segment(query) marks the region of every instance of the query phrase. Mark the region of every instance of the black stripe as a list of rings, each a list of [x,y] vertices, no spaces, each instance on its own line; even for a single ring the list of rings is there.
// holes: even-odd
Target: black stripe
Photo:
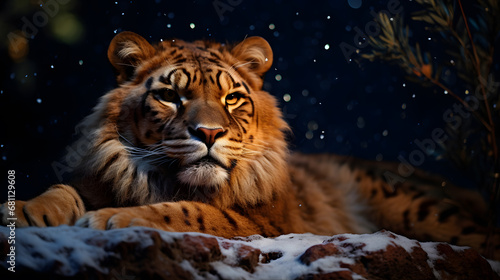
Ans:
[[[436,204],[436,201],[434,200],[428,200],[426,201],[421,203],[419,207],[418,214],[418,221],[422,221],[426,219],[426,218],[430,213],[430,207]]]
[[[221,66],[220,61],[210,58],[208,58],[208,62],[209,61],[220,67],[222,67],[222,64]]]
[[[442,223],[442,222],[446,222],[449,217],[458,213],[460,209],[456,205],[452,205],[450,208],[445,210],[440,213],[439,212],[438,221]]]
[[[463,229],[461,233],[462,235],[466,235],[476,232],[476,227],[474,226],[470,226],[463,228]]]
[[[141,100],[142,116],[144,117],[146,113],[145,111],[146,101],[146,100],[150,93],[150,91],[147,91],[142,95]],[[136,119],[136,123],[137,125],[137,121]]]
[[[417,191],[412,197],[412,200],[416,200],[416,199],[424,196],[425,194],[425,193],[421,191]]]
[[[251,104],[252,109],[251,112],[250,114],[249,112],[249,117],[253,117],[254,115],[255,109],[255,105],[252,99],[249,98],[248,100]]]
[[[242,83],[246,90],[249,95],[251,93],[249,88],[245,82],[243,80]]]
[[[164,84],[169,85],[171,85],[171,81],[169,79],[165,78],[166,77],[162,75],[159,77],[159,81]]]
[[[242,129],[244,134],[248,133],[247,132],[247,130],[241,125],[240,124],[241,129]]]
[[[211,75],[209,76],[211,83],[215,84],[213,77]]]
[[[285,232],[284,231],[280,226],[274,225],[276,224],[272,221],[270,221],[270,226],[274,228],[274,229],[278,231],[279,235],[281,235]]]
[[[80,210],[80,205],[77,198],[74,197],[75,205],[78,211]]]
[[[47,227],[48,226],[49,227],[53,225],[48,221],[48,219],[47,215],[44,214],[43,216],[43,220]]]
[[[213,57],[214,55],[217,59],[222,60],[222,59],[218,54],[211,51],[209,52]]]
[[[222,90],[222,87],[220,81],[220,77],[222,73],[223,72],[219,70],[217,74],[216,75],[217,87],[218,85],[219,90]]]
[[[134,168],[134,169],[133,173],[131,177],[132,177],[132,182],[134,182],[137,176],[137,171],[138,173],[137,168]]]
[[[128,169],[131,167],[127,166],[121,173],[119,176],[120,178],[124,176],[128,171]]]
[[[173,65],[174,64],[178,64],[183,63],[188,59],[185,58],[184,58],[174,61]]]
[[[242,86],[241,83],[234,83],[234,88],[237,88]]]
[[[197,219],[197,221],[199,224],[199,229],[200,231],[204,231],[205,229],[204,221],[203,216],[200,215]]]
[[[176,56],[172,59],[175,60],[179,59],[183,57],[183,54],[180,54]]]
[[[177,49],[175,49],[171,51],[169,55],[174,55],[177,51]]]
[[[226,71],[227,77],[228,75],[233,85],[233,87],[237,87],[235,84],[235,80],[234,79],[230,74],[228,71]]]
[[[238,225],[236,221],[225,211],[221,211],[224,216],[229,223],[236,229],[238,229]]]
[[[165,129],[165,125],[166,123],[162,125],[156,130],[156,133],[160,133]]]
[[[409,212],[411,211],[407,210],[403,212],[404,226],[404,227],[406,231],[410,231],[411,227],[410,225]]]
[[[262,224],[256,222],[256,220],[251,219],[247,219],[247,221],[255,225],[259,229],[258,233],[263,236],[266,237],[269,235],[265,233],[267,232],[265,228]],[[240,215],[244,217],[248,215],[247,211],[240,206],[233,206],[232,209]]]
[[[145,86],[148,91],[150,90],[152,85],[153,79],[151,76],[147,81],[146,80]]]
[[[169,85],[171,84],[171,79],[172,75],[176,73],[178,69],[175,69],[172,71],[167,75],[166,80],[167,80]]]
[[[134,120],[135,126],[138,126],[139,119],[138,114],[136,109],[134,112]]]
[[[187,70],[183,68],[182,71],[187,77],[187,81],[185,86],[184,89],[187,89],[189,86],[191,82],[191,76],[189,72]]]
[[[184,207],[182,207],[182,211],[184,215],[186,218],[189,217],[189,213],[188,209],[187,209]]]
[[[191,82],[195,83],[197,79],[197,77],[196,72],[193,77],[193,81]]]
[[[98,175],[97,178],[101,178],[103,174],[104,173],[105,173],[108,168],[118,159],[119,155],[118,153],[116,154],[107,160],[103,167],[98,171]]]
[[[170,224],[171,220],[171,218],[167,215],[165,216],[164,217],[164,221],[168,224]]]
[[[398,191],[397,191],[401,186],[401,182],[400,184],[399,182],[394,185],[394,188],[387,184],[382,185],[381,188],[383,192],[385,198],[390,198],[394,197],[398,195]],[[368,176],[370,176],[374,177],[374,174],[372,170],[372,173],[366,172],[364,173]]]
[[[227,167],[227,170],[230,174],[234,168],[235,168],[237,164],[237,160],[236,159],[232,159],[234,160],[231,160],[231,165],[228,169]]]
[[[227,146],[223,146],[224,148],[237,151],[241,150],[241,148],[239,147]]]
[[[27,222],[29,226],[33,226],[33,224],[30,217],[27,213],[26,209],[26,205],[24,205],[22,209],[22,211],[24,215],[25,219]]]

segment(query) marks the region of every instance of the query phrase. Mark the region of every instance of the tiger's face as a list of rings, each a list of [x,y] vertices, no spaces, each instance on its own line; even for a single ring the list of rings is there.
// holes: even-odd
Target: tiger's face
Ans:
[[[145,173],[148,193],[172,193],[171,188],[178,192],[183,189],[209,188],[217,190],[217,197],[225,201],[219,203],[225,205],[234,203],[240,193],[248,198],[240,198],[244,202],[258,203],[273,195],[278,188],[263,190],[265,184],[277,185],[280,177],[270,173],[283,167],[286,150],[282,132],[288,128],[282,119],[274,98],[269,93],[262,91],[262,76],[272,65],[272,52],[267,42],[259,37],[248,38],[236,46],[225,46],[217,43],[202,41],[190,43],[178,40],[165,41],[153,46],[137,34],[123,31],[113,39],[107,55],[117,72],[119,87],[104,97],[98,107],[102,116],[106,116],[106,123],[112,124],[127,156],[120,163],[136,166],[135,177]],[[141,185],[138,180],[131,178],[128,183]],[[164,196],[148,200],[165,200]],[[103,156],[113,153],[104,151]],[[127,193],[134,193],[133,187]]]
[[[207,51],[196,49],[174,60],[169,65],[156,70],[134,88],[134,94],[130,96],[133,112],[139,116],[135,117],[133,126],[135,145],[156,152],[156,160],[163,158],[181,167],[177,177],[183,183],[194,186],[219,186],[228,180],[230,173],[244,152],[249,150],[248,146],[253,146],[254,137],[253,132],[256,128],[255,104],[251,95],[256,95],[238,73],[229,65],[221,61],[217,63],[210,62],[210,53],[205,57]]]

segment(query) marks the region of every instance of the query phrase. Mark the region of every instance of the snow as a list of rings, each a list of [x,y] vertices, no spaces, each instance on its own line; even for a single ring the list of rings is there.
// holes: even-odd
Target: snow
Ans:
[[[82,235],[88,236],[97,234],[92,230],[88,229],[84,229],[80,231],[69,230],[70,228],[66,226],[56,228],[42,231],[37,228],[16,229],[16,241],[15,245],[16,253],[16,266],[22,266],[36,270],[48,266],[47,262],[57,262],[61,264],[59,273],[66,275],[73,275],[78,272],[79,264],[85,264],[90,267],[93,267],[100,271],[100,267],[97,260],[103,257],[106,253],[103,248],[98,247],[81,242],[79,242]],[[0,233],[5,236],[8,236],[8,228],[2,227]],[[37,248],[37,254],[31,254],[31,248]],[[65,247],[73,248],[73,250],[67,251],[61,251]]]
[[[347,240],[337,243],[341,246],[345,242],[352,243],[367,244],[362,248],[364,252],[374,252],[384,250],[387,246],[392,245],[398,245],[404,248],[407,252],[411,254],[413,250],[411,249],[414,247],[419,247],[417,241],[409,239],[405,237],[394,234],[395,238],[388,238],[387,233],[382,232],[378,232],[373,234],[340,234],[335,237],[343,237]]]
[[[491,260],[487,260],[492,268],[496,273],[500,275],[500,262],[498,261]]]
[[[429,242],[425,243],[421,243],[421,246],[423,250],[427,253],[428,257],[428,258],[427,262],[429,266],[433,271],[434,277],[435,275],[437,279],[440,277],[438,272],[434,267],[434,262],[439,259],[443,259],[442,258],[439,254],[436,248],[437,243],[432,242]]]
[[[306,274],[320,270],[325,273],[347,270],[340,266],[343,264],[353,264],[353,259],[343,256],[331,256],[320,259],[308,265],[301,263],[298,258],[303,254],[306,249],[319,244],[332,243],[342,250],[342,245],[346,243],[363,245],[362,252],[373,252],[383,250],[389,245],[398,245],[402,247],[411,254],[413,247],[418,246],[417,242],[401,236],[395,235],[395,239],[388,237],[387,233],[381,232],[373,234],[344,234],[336,235],[334,239],[330,236],[322,236],[310,234],[293,234],[283,235],[273,239],[256,236],[251,236],[249,241],[243,243],[249,246],[260,249],[263,254],[273,252],[282,252],[281,257],[268,263],[261,263],[257,268],[255,273],[244,276],[249,279],[260,279],[264,278],[279,279],[293,279]],[[236,262],[236,260],[231,258],[236,257],[236,252],[226,252],[234,250],[234,246],[229,249],[223,249],[223,253],[228,257],[227,261],[232,262]],[[230,274],[228,278],[234,278],[236,275]],[[227,271],[218,270],[221,275]],[[230,241],[236,243],[240,243],[243,241]],[[358,279],[365,279],[360,276]]]
[[[283,235],[273,239],[269,238],[257,237],[253,240],[249,242],[246,242],[246,245],[260,249],[262,253],[279,252],[283,255],[281,257],[266,264],[265,263],[258,266],[253,276],[256,279],[268,278],[277,279],[292,279],[307,273],[309,271],[314,271],[315,269],[320,264],[314,264],[316,267],[312,268],[305,265],[299,262],[298,258],[304,251],[306,249],[314,245],[320,244],[332,237],[329,236],[321,236],[310,234],[289,234],[287,235]],[[325,267],[325,270],[332,271]]]
[[[60,227],[38,228],[32,227],[16,229],[16,241],[15,245],[16,253],[16,266],[20,266],[30,268],[34,270],[43,270],[44,267],[52,267],[51,263],[59,263],[57,274],[58,273],[65,275],[73,275],[79,271],[80,267],[84,265],[95,268],[99,271],[104,272],[101,268],[99,261],[114,253],[104,251],[104,245],[111,245],[124,240],[132,242],[135,241],[141,241],[141,245],[145,247],[152,244],[151,239],[146,237],[145,232],[138,230],[119,230],[106,232],[92,229],[66,226],[58,226]],[[87,243],[87,240],[100,237],[103,241],[110,240],[110,243],[96,245]],[[173,235],[182,235],[179,233],[168,233],[159,231],[163,239],[167,241],[172,239]],[[10,235],[8,227],[0,227],[0,234],[6,237]],[[37,248],[36,253],[32,254],[32,248]]]
[[[436,260],[441,258],[435,246],[440,243],[429,242],[421,243],[396,234],[382,231],[372,234],[341,234],[333,236],[324,236],[309,234],[288,234],[273,238],[267,238],[257,235],[247,237],[228,239],[216,237],[223,257],[221,261],[212,262],[211,266],[218,274],[205,274],[202,279],[211,279],[219,276],[225,279],[292,279],[319,272],[327,273],[347,270],[344,265],[354,264],[354,259],[364,254],[384,250],[388,246],[399,246],[411,253],[414,247],[420,246],[428,255],[428,263],[437,278],[441,275],[432,266]],[[16,268],[27,268],[40,271],[55,267],[55,274],[70,276],[78,273],[83,266],[92,267],[104,273],[113,273],[100,266],[100,261],[114,257],[120,257],[115,253],[107,251],[104,248],[113,248],[113,245],[123,241],[132,242],[139,242],[143,248],[153,245],[151,235],[147,232],[156,231],[165,242],[172,242],[176,239],[181,239],[186,235],[210,237],[214,236],[198,233],[189,233],[167,232],[154,229],[138,227],[105,231],[66,226],[44,228],[26,228],[16,229]],[[307,264],[302,263],[299,258],[311,246],[332,243],[339,250],[338,254],[324,257]],[[261,250],[259,263],[252,274],[237,265],[239,261],[238,250],[244,245]],[[187,259],[178,264],[185,270],[199,277],[198,271]],[[9,229],[5,227],[0,227],[0,238],[5,240],[9,235]],[[271,259],[267,264],[263,262],[263,254],[274,253],[275,259]],[[500,262],[488,261],[493,269],[500,274]],[[463,247],[452,246],[455,251],[462,251]],[[360,276],[353,273],[354,279],[365,279]],[[6,262],[2,262],[1,266],[6,266]]]

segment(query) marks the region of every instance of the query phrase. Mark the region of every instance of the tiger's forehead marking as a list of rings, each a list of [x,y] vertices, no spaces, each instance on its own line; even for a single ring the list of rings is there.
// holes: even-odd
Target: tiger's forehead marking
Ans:
[[[241,87],[241,91],[249,93],[251,92],[244,81],[236,75],[232,74],[228,68],[208,63],[202,69],[200,66],[189,63],[184,63],[181,65],[171,65],[161,69],[155,80],[155,86],[158,86],[157,82],[171,87],[175,90],[187,92],[198,91],[217,93],[220,95],[226,94],[230,91]]]
[[[154,79],[153,88],[167,86],[183,94],[188,99],[193,96],[203,94],[211,94],[217,97],[225,95],[232,91],[236,90],[250,94],[250,89],[238,73],[227,60],[221,50],[221,45],[203,41],[197,41],[192,43],[181,41],[164,42],[158,47],[162,52],[167,65],[157,70],[157,74],[153,74]]]

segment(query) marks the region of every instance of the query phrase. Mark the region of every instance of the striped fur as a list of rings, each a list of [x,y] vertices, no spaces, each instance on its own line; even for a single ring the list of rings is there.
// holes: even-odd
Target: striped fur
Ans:
[[[388,171],[397,174],[397,166],[387,163],[376,163],[330,155],[312,155],[290,154],[284,137],[289,130],[273,96],[262,90],[262,76],[272,65],[272,51],[264,38],[250,37],[235,46],[205,41],[186,42],[179,40],[167,40],[153,46],[137,34],[123,31],[111,41],[108,56],[117,73],[118,87],[102,97],[93,111],[80,125],[81,138],[76,145],[88,147],[82,161],[75,169],[74,186],[56,185],[40,196],[26,202],[20,201],[16,213],[20,226],[45,226],[68,224],[106,229],[133,226],[146,226],[172,231],[197,231],[227,237],[257,234],[272,236],[294,232],[309,232],[328,235],[340,233],[367,233],[383,228],[421,240],[442,241],[484,249],[486,229],[479,219],[486,211],[480,195],[450,186],[441,188],[442,180],[419,172],[392,186],[383,175]],[[500,258],[500,239],[498,233],[492,238],[496,257]],[[0,208],[1,221],[6,224],[7,204]]]

